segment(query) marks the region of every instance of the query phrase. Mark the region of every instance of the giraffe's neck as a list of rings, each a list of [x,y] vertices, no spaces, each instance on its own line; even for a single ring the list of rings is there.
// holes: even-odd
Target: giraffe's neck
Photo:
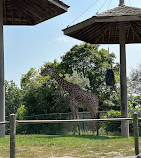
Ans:
[[[72,89],[72,85],[74,84],[71,83],[66,81],[61,77],[54,71],[52,71],[52,75],[53,77],[63,89],[70,93],[71,89]]]

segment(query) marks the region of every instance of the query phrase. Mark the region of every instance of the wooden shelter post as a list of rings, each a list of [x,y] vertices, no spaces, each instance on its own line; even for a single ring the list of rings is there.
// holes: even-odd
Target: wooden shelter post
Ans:
[[[3,36],[3,0],[0,0],[0,122],[6,121],[5,120],[5,94],[4,79],[4,51]],[[0,137],[5,137],[5,125],[0,125]]]
[[[126,70],[126,54],[125,37],[125,26],[124,22],[120,22],[119,26],[120,28],[120,36],[119,34],[120,42],[120,79],[121,95],[121,116],[122,118],[126,118],[128,117],[128,113],[127,96],[127,87]],[[125,120],[123,121],[121,121],[121,133],[122,137],[127,138],[129,138],[129,121]]]
[[[141,26],[141,8],[130,7],[125,5],[124,4],[124,0],[119,0],[119,6],[115,8],[106,11],[98,14],[82,22],[69,27],[63,30],[65,35],[93,44],[120,44],[120,75],[121,97],[121,117],[125,117],[124,118],[128,117],[127,93],[127,89],[126,70],[126,48],[125,44],[137,43],[141,43],[141,32],[138,26]],[[122,137],[128,138],[129,136],[129,122],[127,121],[122,121],[121,124],[121,129]]]
[[[123,6],[124,4],[124,0],[120,0],[119,5],[119,6]]]
[[[63,13],[67,12],[69,6],[62,2],[58,0],[46,0],[48,1],[42,0],[36,1],[36,2],[32,0],[23,1],[21,0],[20,1],[14,0],[0,0],[0,122],[4,122],[5,120],[5,94],[4,75],[4,53],[3,34],[3,25],[31,25],[35,25],[44,21],[52,18]],[[4,137],[5,135],[5,125],[0,125],[0,137]],[[26,10],[30,10],[31,11],[26,11]],[[6,5],[5,3],[6,1]]]

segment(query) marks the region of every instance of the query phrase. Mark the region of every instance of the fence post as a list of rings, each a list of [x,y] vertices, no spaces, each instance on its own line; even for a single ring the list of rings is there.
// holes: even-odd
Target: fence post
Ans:
[[[134,113],[133,116],[134,130],[134,134],[135,148],[135,154],[138,155],[139,155],[139,135],[138,122],[138,114],[136,113]]]
[[[99,135],[99,122],[96,122],[97,135],[98,137]],[[100,115],[98,111],[98,117],[96,118],[100,119]]]
[[[16,128],[16,118],[15,114],[11,114],[10,117],[10,158],[15,158],[15,142]]]

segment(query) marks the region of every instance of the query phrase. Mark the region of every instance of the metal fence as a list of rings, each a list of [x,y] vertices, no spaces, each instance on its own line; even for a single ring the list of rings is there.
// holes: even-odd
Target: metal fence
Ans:
[[[47,131],[51,132],[46,134],[56,134],[61,133],[60,131],[64,132],[65,133],[72,132],[73,127],[73,123],[63,123],[59,124],[59,123],[55,125],[53,124],[47,125],[49,124],[45,124],[39,125],[41,124],[31,125],[26,125],[28,132],[26,133],[30,134],[29,128],[30,129],[32,125],[32,129],[34,129],[35,130],[30,132],[36,132],[33,134],[41,134],[41,130],[43,132],[42,130]],[[25,115],[24,120],[72,120],[72,114],[71,112],[69,113],[53,113],[43,114],[30,116],[26,116]],[[85,134],[85,133],[92,132],[93,128],[93,123],[91,122],[81,122],[79,125],[81,132]],[[78,115],[79,115],[79,119],[91,119],[91,116],[89,112],[79,112]],[[107,115],[107,111],[100,111],[99,110],[98,115],[101,120],[103,117]],[[57,132],[59,133],[54,133]],[[45,134],[44,132],[43,134]],[[50,128],[50,131],[49,130]]]
[[[121,121],[126,120],[128,121],[133,120],[134,128],[134,134],[135,150],[135,155],[139,155],[139,134],[138,121],[141,120],[141,118],[138,118],[138,114],[136,113],[134,113],[133,118],[119,118],[103,119],[87,119],[71,120],[16,120],[16,118],[15,114],[11,114],[10,117],[10,121],[0,122],[0,125],[9,124],[10,124],[10,158],[15,158],[15,147],[16,139],[15,141],[16,131],[16,124],[41,124],[48,123],[46,124],[53,123],[71,123],[76,122],[74,123],[83,122],[97,122],[114,121]]]

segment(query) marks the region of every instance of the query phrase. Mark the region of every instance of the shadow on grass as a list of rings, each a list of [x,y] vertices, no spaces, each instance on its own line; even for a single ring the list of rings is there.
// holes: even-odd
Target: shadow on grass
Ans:
[[[74,135],[76,136],[70,135],[48,135],[46,136],[37,136],[36,138],[50,139],[59,138],[77,138],[75,139],[80,138],[84,139],[97,140],[106,140],[109,139],[107,140],[112,139],[118,139],[122,137],[116,136],[100,136],[86,135]]]

